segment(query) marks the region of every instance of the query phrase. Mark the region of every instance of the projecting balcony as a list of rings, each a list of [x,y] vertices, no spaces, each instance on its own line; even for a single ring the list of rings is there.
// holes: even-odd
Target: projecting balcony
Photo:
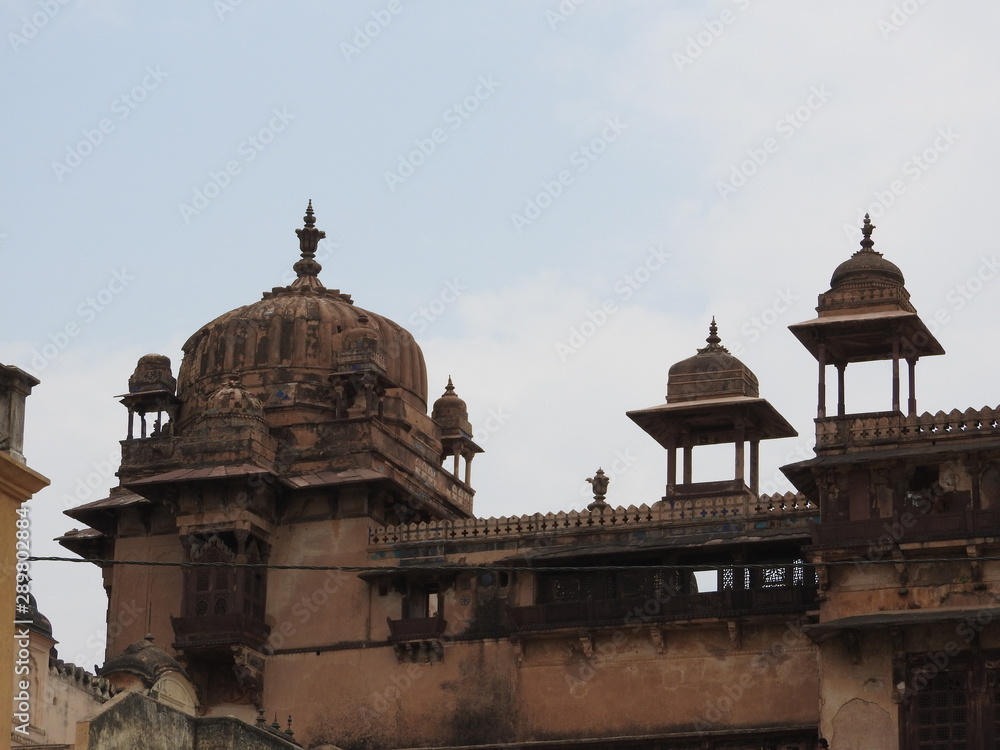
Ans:
[[[862,546],[877,547],[883,544],[886,536],[896,543],[994,536],[1000,534],[1000,509],[978,510],[967,508],[937,513],[914,510],[894,513],[892,517],[857,520],[824,521],[811,527],[812,543],[818,546]]]
[[[447,621],[440,617],[407,618],[395,620],[387,618],[390,632],[390,641],[401,641],[439,639],[443,635],[447,626]]]
[[[186,651],[210,651],[216,649],[226,650],[231,646],[240,645],[259,650],[270,634],[270,627],[258,618],[245,614],[231,613],[233,614],[209,615],[171,618],[175,636],[175,648]]]
[[[726,619],[756,615],[791,614],[805,611],[816,606],[817,589],[814,583],[780,587],[683,594],[660,598],[653,597],[612,599],[549,603],[510,608],[511,620],[514,629],[520,632],[564,628],[620,627],[632,625],[711,618]]]
[[[443,636],[448,622],[440,615],[431,617],[415,617],[396,620],[387,617],[390,633],[389,641],[392,645],[398,661],[402,663],[407,661],[416,663],[442,661],[444,654]]]

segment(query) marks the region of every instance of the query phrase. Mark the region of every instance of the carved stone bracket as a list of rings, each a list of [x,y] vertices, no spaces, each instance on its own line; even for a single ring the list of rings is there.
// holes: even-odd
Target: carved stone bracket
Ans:
[[[902,628],[892,628],[888,631],[891,645],[894,654],[901,654],[905,653],[905,648]]]
[[[860,640],[858,634],[852,630],[844,630],[843,637],[848,653],[851,664],[856,665],[860,663]]]
[[[971,580],[975,583],[980,583],[982,580],[982,568],[981,563],[978,559],[980,556],[980,549],[978,545],[967,545],[966,552],[971,561],[970,566],[971,570],[970,575]]]
[[[443,644],[440,639],[431,638],[429,639],[419,639],[399,641],[392,644],[398,663],[427,663],[442,662],[444,653]]]
[[[826,565],[817,565],[816,567],[817,581],[819,592],[825,592],[829,590],[830,583],[829,580],[829,567]]]
[[[510,642],[513,647],[516,659],[516,663],[519,668],[523,665],[524,657],[524,644],[520,637],[515,636],[510,638]]]
[[[230,645],[233,658],[233,671],[240,686],[247,690],[255,707],[259,708],[262,706],[263,674],[265,663],[264,656],[255,650],[243,645]]]
[[[650,636],[653,644],[658,654],[665,654],[666,650],[665,633],[660,627],[654,625],[649,628]]]
[[[892,552],[892,558],[896,561],[894,565],[900,587],[899,594],[905,596],[908,592],[907,585],[909,581],[909,575],[907,565],[901,551],[896,547]]]
[[[727,626],[730,640],[735,650],[738,650],[742,648],[742,636],[743,636],[741,623],[734,621],[728,621]]]

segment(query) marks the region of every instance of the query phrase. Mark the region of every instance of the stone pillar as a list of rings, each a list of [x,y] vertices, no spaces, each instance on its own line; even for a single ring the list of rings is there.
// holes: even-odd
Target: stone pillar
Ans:
[[[838,403],[837,410],[840,417],[844,416],[846,412],[845,393],[845,384],[846,364],[837,364],[838,384]]]
[[[916,359],[907,359],[908,369],[908,416],[915,417],[917,412],[915,389],[915,371]]]
[[[825,345],[821,343],[818,348],[817,357],[819,367],[818,380],[818,393],[817,418],[826,418],[826,384],[825,380],[826,372],[826,349]]]
[[[900,411],[900,369],[899,365],[900,357],[900,346],[899,339],[897,338],[892,341],[892,411]]]
[[[23,454],[23,442],[25,402],[32,389],[39,381],[19,368],[0,364],[0,450],[21,464],[26,463]]]

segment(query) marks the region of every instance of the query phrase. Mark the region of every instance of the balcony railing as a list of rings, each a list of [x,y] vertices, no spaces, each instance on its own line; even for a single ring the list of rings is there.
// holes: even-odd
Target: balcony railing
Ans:
[[[957,409],[947,413],[940,411],[934,414],[927,412],[920,415],[908,416],[900,412],[877,412],[816,419],[816,447],[818,452],[837,450],[856,450],[878,445],[929,442],[994,438],[1000,437],[1000,408],[985,407],[979,410],[970,408],[961,413]]]
[[[551,603],[511,608],[512,625],[515,630],[538,630],[562,627],[630,626],[645,623],[711,618],[728,618],[752,615],[781,614],[804,611],[816,605],[817,588],[813,583],[781,587],[684,594],[660,598],[630,598]]]
[[[394,641],[415,640],[421,640],[439,638],[443,635],[447,626],[447,621],[441,617],[436,617],[393,619],[387,617],[390,633],[390,640]]]
[[[262,621],[246,614],[235,614],[177,617],[171,618],[176,641],[175,646],[180,649],[205,649],[218,646],[235,645],[244,645],[258,650],[267,639],[271,629]]]
[[[813,544],[824,546],[842,545],[847,546],[866,545],[871,547],[882,545],[887,534],[895,543],[997,535],[1000,531],[1000,509],[976,510],[967,508],[959,511],[936,513],[922,513],[915,511],[896,513],[890,518],[883,518],[847,521],[824,521],[813,526],[811,530]]]

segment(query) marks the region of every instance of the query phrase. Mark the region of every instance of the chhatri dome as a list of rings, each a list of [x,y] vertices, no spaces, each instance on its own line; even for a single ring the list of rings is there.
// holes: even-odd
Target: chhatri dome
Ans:
[[[182,427],[217,405],[212,397],[219,389],[229,388],[234,375],[239,377],[240,387],[259,399],[265,409],[294,402],[300,406],[327,406],[330,372],[375,370],[387,386],[397,388],[404,403],[426,414],[428,395],[426,369],[422,352],[410,333],[392,320],[355,306],[349,294],[325,287],[318,277],[322,267],[315,259],[318,244],[326,233],[316,228],[311,200],[304,216],[305,226],[296,230],[302,257],[292,266],[298,278],[290,285],[265,292],[260,300],[224,314],[199,329],[183,346],[184,356],[178,378],[177,396],[183,404],[178,420]]]
[[[860,250],[856,251],[849,259],[841,263],[835,270],[831,279],[831,290],[852,285],[860,287],[883,284],[903,287],[904,283],[903,274],[897,266],[884,258],[882,254],[874,250],[874,241],[870,238],[875,227],[871,224],[870,217],[866,213],[862,229],[863,237]]]
[[[714,316],[710,325],[705,347],[698,349],[696,354],[674,364],[668,371],[667,402],[672,403],[742,396],[756,399],[759,395],[759,385],[756,376],[744,363],[730,353],[721,343]]]
[[[889,309],[910,313],[914,313],[903,275],[898,266],[884,258],[882,253],[875,251],[872,233],[875,227],[866,213],[863,224],[861,248],[836,268],[832,276],[829,290],[819,296],[818,312],[823,316],[863,313]]]

